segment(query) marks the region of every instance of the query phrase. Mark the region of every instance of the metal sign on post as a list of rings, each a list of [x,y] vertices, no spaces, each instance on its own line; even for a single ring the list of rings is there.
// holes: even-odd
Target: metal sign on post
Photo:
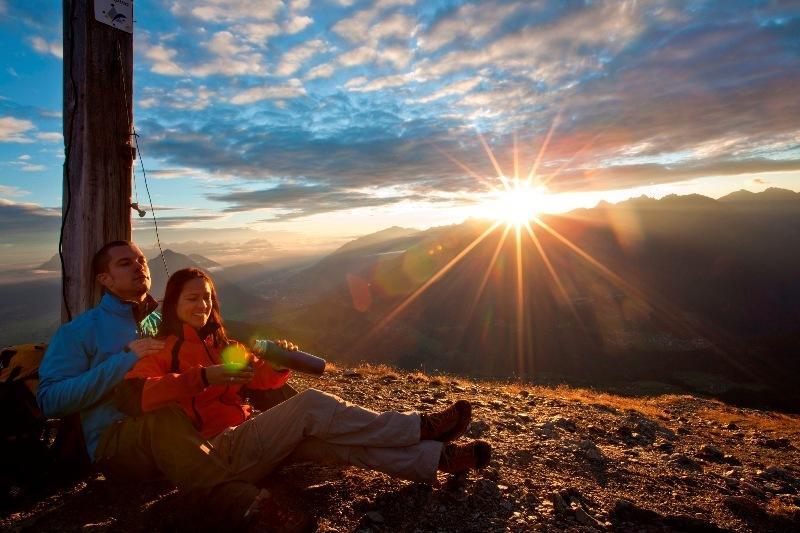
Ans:
[[[133,0],[94,0],[95,19],[100,22],[129,33],[133,34]]]

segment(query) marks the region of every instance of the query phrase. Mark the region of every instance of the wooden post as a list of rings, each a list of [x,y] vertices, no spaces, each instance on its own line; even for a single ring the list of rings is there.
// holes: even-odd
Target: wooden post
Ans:
[[[62,212],[64,219],[62,250],[64,265],[62,311],[62,323],[97,304],[100,292],[91,276],[91,257],[103,244],[117,239],[131,240],[130,200],[133,153],[130,134],[132,130],[132,35],[94,20],[93,0],[63,0],[63,87],[63,122],[65,145],[64,182]]]

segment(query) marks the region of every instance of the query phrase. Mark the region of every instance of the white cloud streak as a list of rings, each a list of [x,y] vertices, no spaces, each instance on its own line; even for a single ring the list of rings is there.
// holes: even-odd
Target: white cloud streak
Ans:
[[[60,59],[63,59],[62,41],[48,41],[43,38],[38,36],[35,36],[30,39],[30,44],[34,50],[41,54],[51,55]]]
[[[35,128],[34,124],[28,120],[11,117],[0,117],[0,142],[19,143],[29,143],[33,142],[30,138],[26,136],[26,133]]]

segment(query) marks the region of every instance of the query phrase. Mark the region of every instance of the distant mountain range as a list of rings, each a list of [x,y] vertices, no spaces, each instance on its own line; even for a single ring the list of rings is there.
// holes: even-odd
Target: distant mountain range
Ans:
[[[706,375],[720,375],[746,386],[793,386],[784,379],[800,368],[795,338],[800,320],[800,193],[770,188],[762,193],[737,192],[717,200],[697,195],[665,197],[659,200],[643,197],[542,218],[543,223],[587,255],[589,261],[565,245],[562,240],[534,224],[534,234],[547,255],[550,266],[541,257],[526,230],[522,229],[522,304],[516,295],[518,274],[514,228],[502,248],[498,248],[503,229],[497,228],[386,324],[381,321],[419,289],[485,231],[489,224],[481,221],[372,240],[359,247],[345,247],[308,268],[280,280],[279,286],[264,288],[282,296],[271,300],[264,321],[306,346],[339,359],[383,361],[409,368],[421,366],[481,375],[533,377],[544,375],[561,375],[588,382],[616,379],[668,379],[688,383],[703,382]],[[519,341],[517,310],[521,304],[524,335]],[[498,256],[490,273],[486,273],[494,255]]]
[[[543,227],[533,223],[534,241],[522,227],[519,257],[513,227],[501,247],[503,225],[478,242],[491,223],[478,220],[420,231],[394,227],[355,240],[319,260],[293,260],[277,266],[250,264],[224,268],[201,256],[164,252],[170,272],[190,265],[212,270],[231,332],[243,340],[254,335],[289,337],[310,350],[337,360],[387,362],[406,368],[440,369],[475,375],[560,379],[589,384],[618,380],[666,381],[698,391],[781,403],[780,395],[793,399],[800,362],[800,194],[776,188],[757,193],[740,191],[716,200],[697,195],[641,198],[541,218]],[[17,306],[3,312],[0,343],[40,340],[43,320],[54,326],[58,316],[58,282],[42,280],[33,290],[43,293],[38,302],[24,302],[25,286],[0,286],[0,292],[15,291]],[[166,280],[160,257],[150,258],[154,294],[161,295]],[[767,386],[775,398],[766,398],[763,388]]]

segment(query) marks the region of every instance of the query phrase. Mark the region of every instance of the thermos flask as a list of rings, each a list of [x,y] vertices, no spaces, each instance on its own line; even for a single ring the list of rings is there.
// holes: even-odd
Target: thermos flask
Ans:
[[[322,375],[325,369],[326,363],[324,359],[302,351],[291,351],[283,348],[273,341],[264,339],[258,339],[253,342],[253,351],[258,357],[280,366],[301,372],[316,375]]]

